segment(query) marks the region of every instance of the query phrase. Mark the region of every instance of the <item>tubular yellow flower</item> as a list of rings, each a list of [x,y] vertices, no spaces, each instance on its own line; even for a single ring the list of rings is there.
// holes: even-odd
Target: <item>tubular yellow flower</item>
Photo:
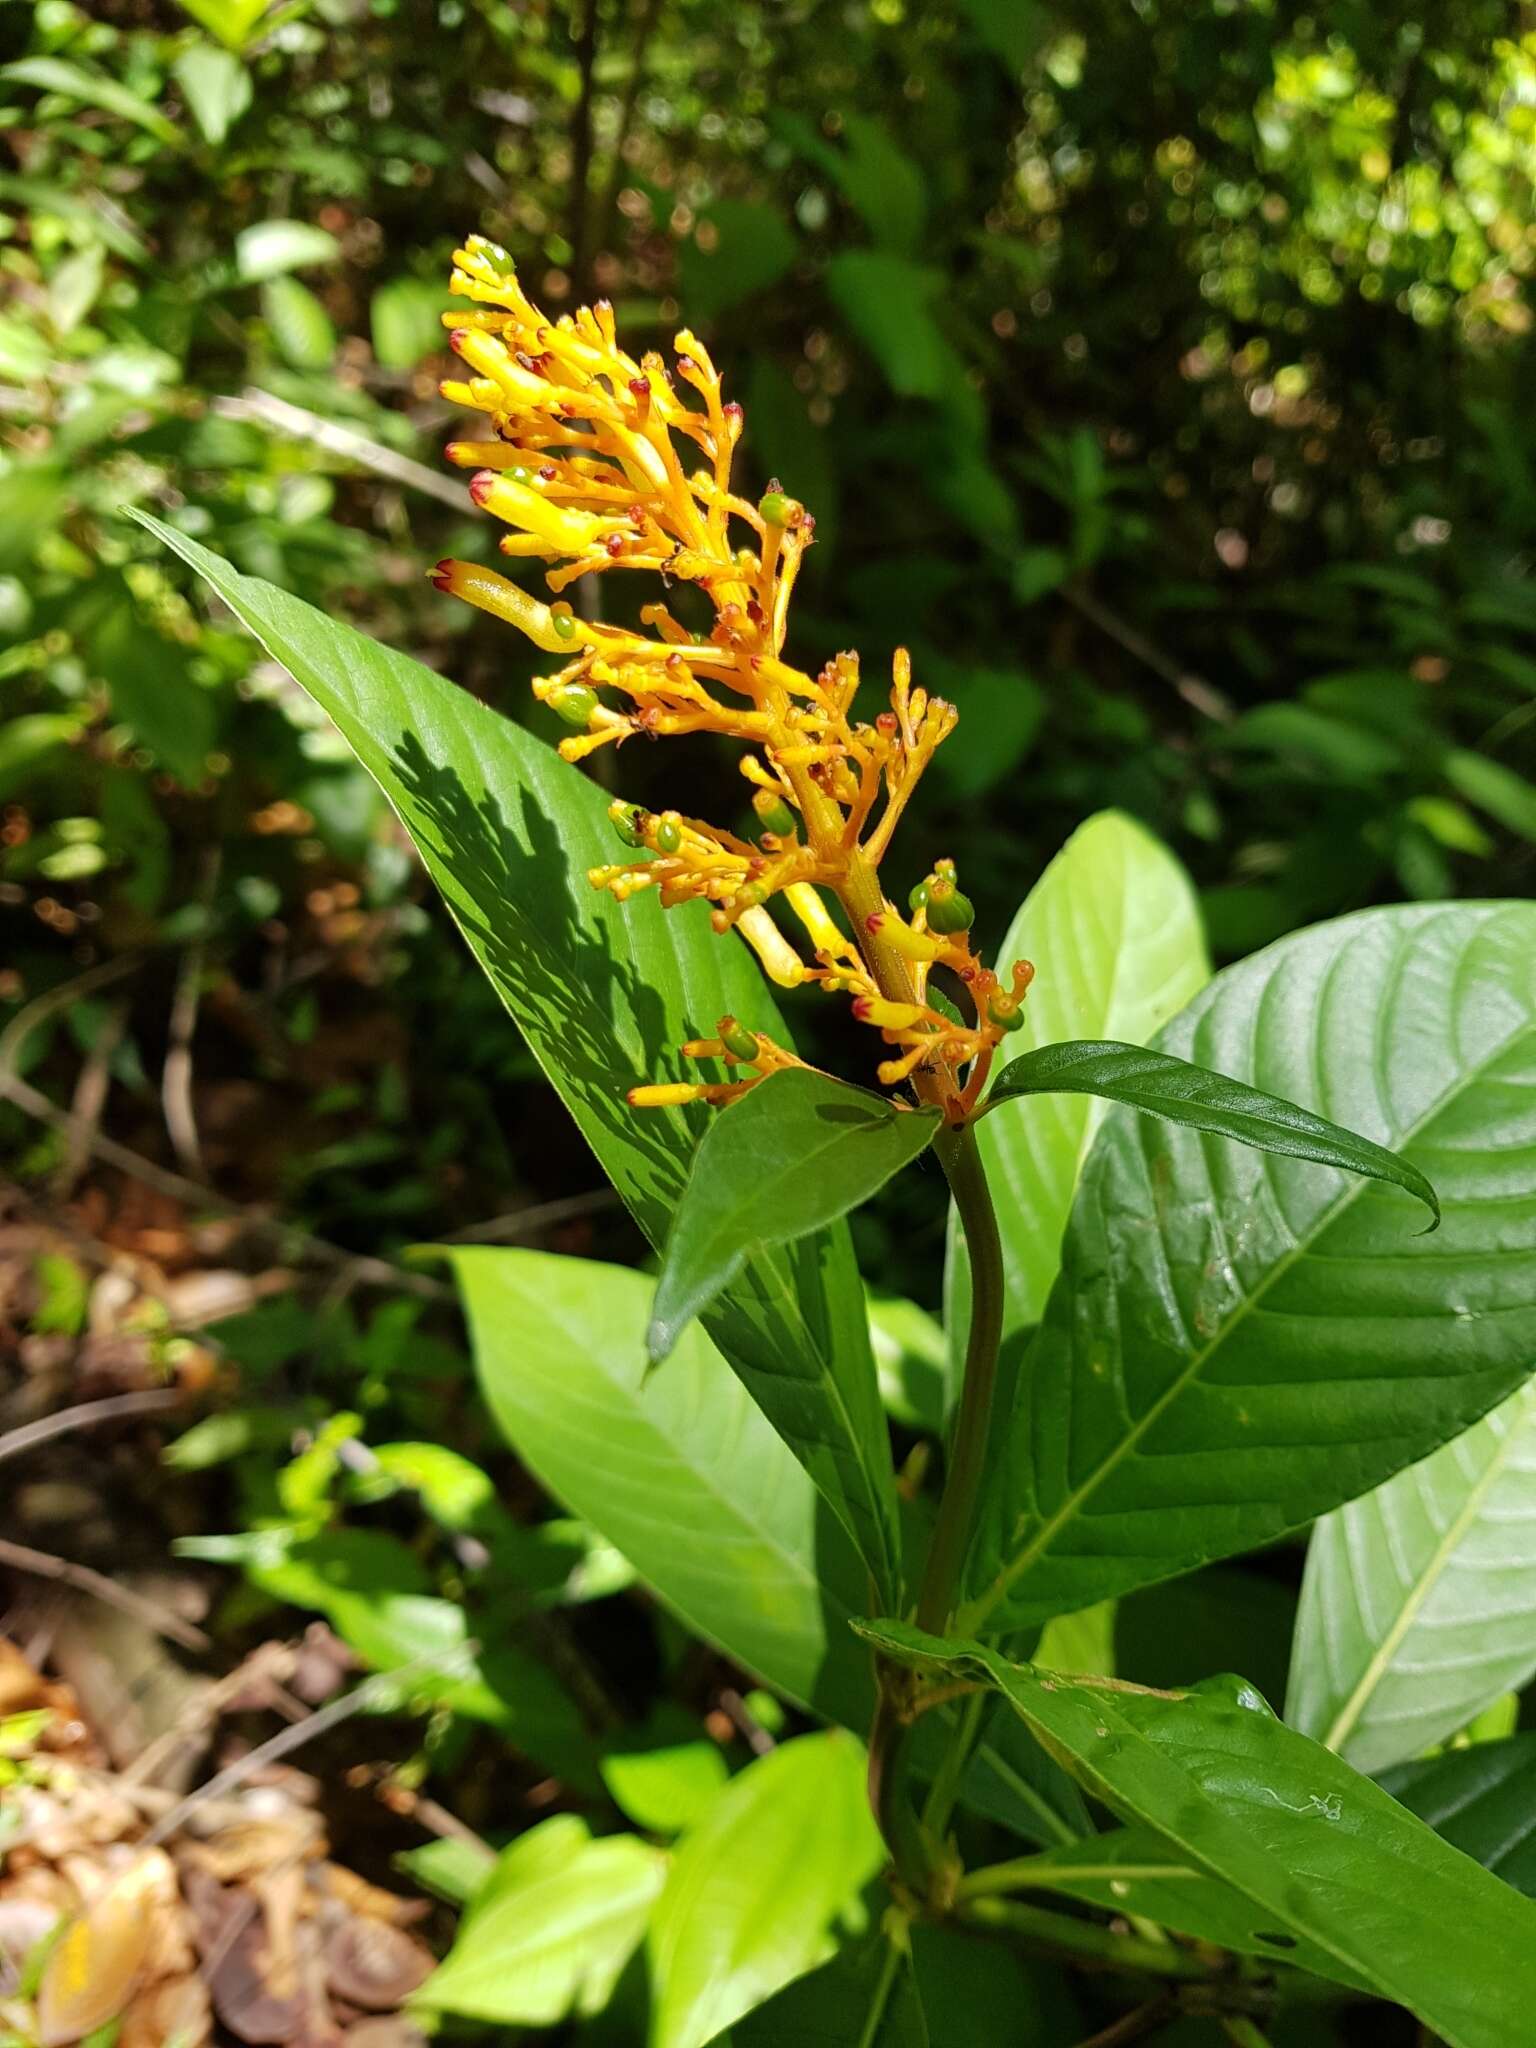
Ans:
[[[789,604],[816,520],[775,481],[755,503],[733,489],[732,466],[745,421],[696,335],[677,334],[670,368],[655,352],[636,359],[619,347],[612,309],[604,301],[552,320],[525,296],[506,251],[476,236],[455,253],[451,290],[471,304],[444,319],[469,376],[444,383],[445,396],[488,417],[489,432],[448,444],[448,460],[473,472],[470,496],[507,526],[502,552],[545,561],[548,587],[557,595],[582,575],[637,568],[698,586],[714,610],[708,634],[694,635],[657,602],[642,609],[643,632],[578,620],[566,603],[545,604],[495,572],[454,560],[436,565],[436,586],[510,622],[564,666],[534,683],[535,696],[572,729],[558,746],[569,761],[632,737],[711,732],[741,740],[757,820],[755,841],[670,811],[653,814],[619,801],[609,811],[619,839],[639,857],[590,869],[590,882],[622,899],[654,886],[664,905],[704,899],[718,931],[737,929],[774,983],[840,991],[900,1054],[877,1069],[887,1086],[907,1081],[957,1123],[975,1110],[995,1047],[1013,1028],[1033,968],[1018,962],[1007,991],[970,947],[971,906],[944,860],[914,892],[910,923],[881,892],[877,871],[919,778],[958,718],[954,706],[914,685],[905,649],[896,654],[889,707],[871,723],[854,718],[859,659],[840,652],[814,677],[784,659]],[[715,1036],[683,1046],[686,1056],[723,1062],[733,1078],[721,1083],[661,1083],[629,1092],[635,1106],[731,1101],[794,1056],[726,1017]],[[975,1015],[969,1024],[927,1003],[928,976],[936,966],[957,975]],[[805,960],[767,908],[779,894],[809,940],[814,961]],[[833,918],[822,891],[840,902],[852,937]]]

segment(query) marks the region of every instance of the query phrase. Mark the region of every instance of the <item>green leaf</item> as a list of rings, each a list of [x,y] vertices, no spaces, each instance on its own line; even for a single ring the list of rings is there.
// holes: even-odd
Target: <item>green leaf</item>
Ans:
[[[1044,1046],[1007,1064],[990,1088],[988,1105],[1026,1095],[1062,1092],[1087,1094],[1118,1102],[1174,1123],[1284,1156],[1303,1159],[1400,1186],[1430,1208],[1435,1229],[1441,1216],[1435,1190],[1421,1171],[1382,1146],[1280,1098],[1161,1051],[1104,1040],[1087,1040]]]
[[[1445,1217],[1438,1235],[1405,1237],[1396,1193],[1115,1109],[1104,1124],[1073,1213],[1060,1279],[1019,1379],[1026,1392],[997,1431],[969,1575],[965,1628],[1023,1625],[1274,1539],[1427,1455],[1512,1392],[1536,1355],[1536,1148],[1513,1140],[1529,1123],[1536,1066],[1536,906],[1409,906],[1361,913],[1300,933],[1221,975],[1162,1037],[1162,1048],[1349,1119],[1435,1178]]]
[[[233,50],[239,50],[249,41],[268,10],[269,0],[177,0],[181,8]],[[287,16],[303,11],[302,7],[290,7],[283,10]]]
[[[1417,1756],[1457,1732],[1505,1690],[1522,1688],[1536,1671],[1536,1385],[1534,1381],[1437,1453],[1320,1521],[1311,1538],[1296,1630],[1287,1719],[1371,1773]]]
[[[442,351],[447,341],[441,318],[449,296],[441,285],[412,277],[401,277],[379,286],[370,300],[370,320],[373,351],[378,362],[387,369],[402,371],[413,369],[425,356]]]
[[[881,1930],[839,1951],[831,1961],[796,1981],[734,2023],[717,2041],[733,2048],[805,2048],[929,2048],[929,2034],[910,1954],[902,1952]]]
[[[1389,1792],[1448,1841],[1528,1897],[1536,1897],[1536,1733],[1524,1733],[1503,1741],[1481,1743],[1437,1757],[1410,1762],[1384,1773],[1379,1782]]]
[[[497,1856],[484,1845],[474,1840],[451,1836],[432,1839],[416,1849],[400,1852],[392,1860],[395,1866],[407,1874],[412,1882],[459,1908],[467,1905],[484,1886],[497,1867]]]
[[[398,813],[471,948],[600,1161],[653,1243],[660,1243],[684,1182],[699,1124],[676,1112],[630,1110],[626,1087],[681,1070],[676,1047],[728,1014],[784,1043],[788,1035],[748,948],[714,933],[702,903],[664,912],[655,900],[622,907],[586,883],[586,870],[613,857],[605,794],[545,745],[438,676],[221,560],[168,527],[139,515],[140,521],[191,564],[333,719]],[[897,1576],[894,1489],[869,1344],[864,1296],[844,1225],[752,1262],[737,1288],[707,1319],[711,1334],[855,1538],[885,1593]]]
[[[883,1848],[868,1808],[863,1747],[842,1730],[799,1737],[750,1764],[730,1785],[704,1822],[683,1841],[653,1920],[648,1944],[655,1989],[652,2048],[699,2048],[775,1992],[833,1954],[832,1927],[883,1863]]]
[[[1040,966],[1012,1044],[1021,1052],[1067,1038],[1112,1037],[1138,1044],[1150,1039],[1209,979],[1209,970],[1194,891],[1182,867],[1164,847],[1132,819],[1112,810],[1092,817],[1074,833],[1029,893],[995,956],[1003,972],[1020,957]],[[1039,1322],[1059,1267],[1062,1237],[1084,1160],[1105,1110],[1089,1097],[1054,1096],[1004,1104],[980,1121],[976,1139],[996,1201],[1004,1264],[1004,1345]],[[969,1321],[969,1267],[952,1209],[945,1286],[946,1322],[953,1348],[952,1375],[957,1377]]]
[[[178,56],[171,69],[204,139],[213,147],[222,144],[229,130],[249,108],[253,97],[250,74],[233,51],[196,43]]]
[[[474,1897],[470,1911],[445,1961],[413,1997],[414,2006],[493,2023],[550,2028],[572,2015],[587,2017],[603,2011],[626,1964],[638,1948],[653,1906],[667,1877],[665,1854],[629,1834],[592,1839],[583,1820],[564,1813],[538,1824],[511,1844]]]
[[[854,333],[878,363],[893,394],[939,401],[952,391],[956,379],[963,379],[963,367],[932,313],[929,305],[943,288],[943,273],[885,251],[852,249],[839,252],[827,265],[825,281],[828,294]]]
[[[1039,1889],[1077,1899],[1113,1914],[1145,1919],[1237,1953],[1264,1957],[1359,1987],[1361,1979],[1322,1948],[1283,1929],[1277,1931],[1266,1908],[1207,1871],[1152,1828],[1135,1826],[1104,1832],[1007,1866],[1013,1879],[1008,1890],[1026,1893]]]
[[[672,1837],[697,1823],[717,1801],[730,1775],[723,1754],[714,1742],[702,1737],[654,1747],[610,1750],[599,1765],[601,1777],[615,1803],[630,1821],[652,1834]]]
[[[870,1332],[882,1397],[887,1413],[907,1427],[939,1435],[944,1422],[944,1378],[947,1349],[943,1327],[916,1303],[895,1296],[869,1299]]]
[[[252,224],[237,235],[235,245],[236,272],[242,283],[262,282],[292,271],[331,263],[339,254],[339,243],[328,231],[308,223],[283,219],[272,219]]]
[[[814,1070],[790,1067],[772,1074],[712,1119],[700,1144],[667,1238],[647,1342],[654,1361],[668,1355],[682,1330],[735,1280],[749,1256],[808,1235],[858,1207],[930,1145],[940,1122],[938,1110],[911,1110]],[[888,1457],[882,1420],[870,1458]]]
[[[1172,1696],[1079,1683],[1014,1664],[981,1645],[956,1646],[892,1622],[860,1626],[881,1651],[939,1679],[970,1678],[998,1687],[1034,1734],[1065,1759],[1086,1789],[1127,1822],[1153,1829],[1197,1868],[1235,1888],[1269,1917],[1271,1932],[1316,1946],[1339,1969],[1410,2009],[1453,2048],[1506,2048],[1523,2034],[1536,1992],[1536,1907],[1436,1836],[1383,1791],[1326,1750],[1275,1719],[1250,1687]]]
[[[648,1371],[644,1344],[651,1284],[632,1270],[530,1251],[474,1248],[452,1253],[484,1399],[509,1442],[547,1491],[602,1532],[689,1627],[787,1696],[858,1728],[867,1725],[871,1696],[868,1663],[847,1625],[866,1605],[867,1577],[851,1542],[823,1506],[810,1480],[700,1329],[689,1329],[664,1365]]]
[[[794,262],[799,248],[795,235],[775,207],[731,199],[719,199],[704,206],[692,236],[678,250],[679,296],[691,319],[706,325],[779,280]]]
[[[1442,764],[1444,774],[1457,792],[1512,832],[1529,841],[1536,842],[1536,787],[1510,767],[1468,750],[1455,749],[1448,753]]]
[[[179,149],[187,148],[185,134],[156,107],[115,80],[56,57],[40,55],[23,58],[0,67],[0,80],[28,85],[94,107],[135,124],[166,145]]]
[[[1115,1633],[1117,1602],[1107,1600],[1073,1614],[1057,1616],[1047,1623],[1032,1659],[1039,1667],[1075,1675],[1115,1676]]]
[[[308,288],[290,276],[271,277],[262,287],[262,310],[279,353],[293,368],[317,370],[330,365],[336,348],[336,332],[321,302]]]

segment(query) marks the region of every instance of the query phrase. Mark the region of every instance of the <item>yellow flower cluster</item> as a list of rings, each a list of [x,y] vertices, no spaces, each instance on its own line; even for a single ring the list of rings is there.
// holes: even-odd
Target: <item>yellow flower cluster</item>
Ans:
[[[717,931],[737,930],[778,985],[812,982],[850,997],[855,1010],[895,1051],[877,1070],[888,1087],[909,1080],[956,1123],[974,1110],[995,1046],[1015,1027],[1033,968],[1017,962],[1006,988],[969,947],[971,908],[948,861],[938,861],[902,915],[881,891],[876,872],[921,774],[958,719],[954,706],[913,685],[906,651],[897,651],[888,707],[869,723],[856,717],[859,657],[842,652],[813,677],[783,658],[789,602],[816,524],[807,509],[774,485],[756,504],[734,493],[731,468],[744,421],[698,338],[678,333],[671,367],[654,351],[636,360],[620,348],[606,302],[552,320],[525,296],[505,250],[474,236],[456,254],[451,290],[472,303],[444,319],[467,375],[444,383],[443,395],[488,417],[487,438],[450,443],[449,459],[472,471],[471,496],[507,526],[502,552],[547,561],[551,605],[478,565],[446,560],[433,573],[438,587],[506,620],[563,663],[533,691],[571,730],[558,749],[570,761],[631,737],[713,732],[741,740],[758,828],[751,839],[672,810],[654,813],[618,801],[610,813],[620,840],[640,857],[592,869],[589,879],[621,900],[654,886],[664,905],[707,900]],[[558,596],[579,576],[635,568],[701,590],[713,615],[708,631],[690,631],[660,602],[641,609],[642,631],[586,621]],[[716,1036],[683,1046],[687,1056],[724,1062],[728,1080],[635,1088],[636,1105],[732,1100],[794,1055],[725,1017]],[[952,971],[973,1016],[928,1001],[934,969]],[[779,898],[805,936],[809,960],[768,910]]]

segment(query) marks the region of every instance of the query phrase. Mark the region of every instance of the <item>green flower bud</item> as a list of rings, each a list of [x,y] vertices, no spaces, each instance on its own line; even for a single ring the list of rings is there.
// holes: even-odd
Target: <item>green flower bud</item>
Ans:
[[[987,1014],[990,1021],[995,1027],[1010,1033],[1021,1028],[1023,1021],[1022,1008],[1016,998],[996,992],[988,1001]]]
[[[925,880],[916,885],[910,892],[908,900],[910,911],[914,914],[928,906],[930,889],[929,882]]]
[[[767,525],[778,528],[796,528],[803,522],[805,516],[803,504],[781,491],[769,491],[760,499],[758,508],[760,516]]]
[[[782,838],[792,836],[798,829],[793,811],[777,791],[759,788],[752,800],[754,809],[764,830]]]
[[[669,812],[662,815],[656,830],[655,839],[658,850],[665,855],[675,855],[680,849],[682,842],[681,822],[676,813]]]
[[[644,846],[645,842],[641,824],[645,815],[640,806],[633,804],[615,805],[609,812],[610,820],[620,840],[629,847],[638,849]]]
[[[562,611],[551,608],[551,625],[558,638],[568,640],[574,637],[576,630],[576,622],[574,617],[568,610]]]
[[[758,907],[766,901],[766,892],[759,883],[752,882],[745,885],[736,892],[732,901],[732,908],[739,913]]]
[[[551,691],[546,699],[547,704],[563,722],[580,731],[588,731],[592,716],[598,707],[599,700],[594,689],[585,684],[568,684]]]
[[[943,937],[967,931],[974,921],[975,911],[971,900],[948,878],[940,874],[928,887],[927,922],[930,930]]]
[[[719,1020],[718,1035],[726,1050],[738,1060],[748,1061],[757,1059],[759,1049],[756,1036],[739,1023],[735,1017],[729,1015]]]

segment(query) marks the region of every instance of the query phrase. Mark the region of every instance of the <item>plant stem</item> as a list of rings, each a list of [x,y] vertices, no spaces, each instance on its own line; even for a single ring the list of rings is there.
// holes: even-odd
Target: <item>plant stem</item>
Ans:
[[[976,1898],[960,1904],[959,1917],[977,1929],[994,1932],[1050,1948],[1058,1954],[1073,1955],[1106,1968],[1189,1982],[1209,1982],[1214,1972],[1203,1960],[1173,1945],[1150,1942],[1134,1934],[1120,1934],[1098,1924],[1034,1906],[991,1898]]]
[[[934,1147],[953,1194],[966,1240],[971,1270],[972,1305],[959,1410],[951,1444],[946,1481],[918,1601],[916,1625],[934,1634],[944,1634],[949,1622],[981,1486],[995,1388],[1004,1303],[1004,1276],[999,1231],[972,1123],[942,1132]]]
[[[1270,2048],[1268,2037],[1261,2031],[1254,2021],[1243,2015],[1228,2014],[1221,2017],[1220,2024],[1235,2048]]]

